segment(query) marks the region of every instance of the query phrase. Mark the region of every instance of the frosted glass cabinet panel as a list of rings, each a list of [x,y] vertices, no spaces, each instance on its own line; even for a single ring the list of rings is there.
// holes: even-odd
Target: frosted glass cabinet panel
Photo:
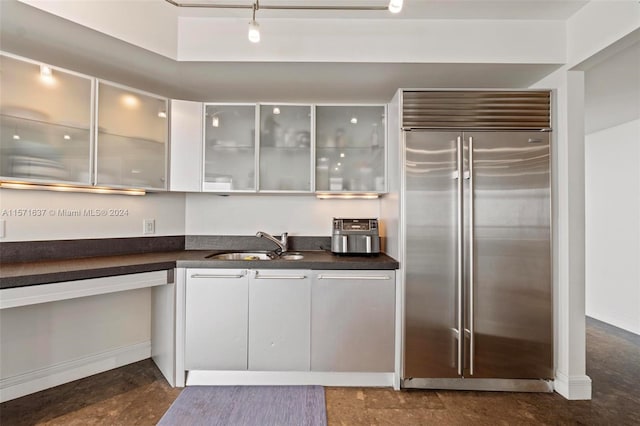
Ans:
[[[244,191],[255,191],[256,145],[256,105],[205,104],[204,135],[204,179],[203,190],[217,192]]]
[[[349,106],[345,105],[316,106],[316,192],[368,192],[381,193],[386,191],[385,170],[386,117],[384,105]]]
[[[312,113],[311,106],[297,105],[264,105],[260,105],[260,136],[259,187],[260,191],[287,191],[308,192],[312,191],[311,184],[311,133]]]
[[[92,78],[5,55],[0,55],[0,176],[8,180],[43,182],[57,182],[91,184],[91,132]]]
[[[97,174],[96,185],[153,189],[166,189],[168,117],[167,111],[168,105],[167,99],[144,93],[126,87],[98,81],[97,140]]]

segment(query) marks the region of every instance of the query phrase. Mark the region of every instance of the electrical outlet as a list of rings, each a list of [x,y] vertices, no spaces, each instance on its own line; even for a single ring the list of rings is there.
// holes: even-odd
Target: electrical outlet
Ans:
[[[0,238],[4,238],[5,237],[5,233],[6,221],[5,219],[0,219]]]
[[[143,234],[155,234],[155,219],[144,219],[143,222]]]

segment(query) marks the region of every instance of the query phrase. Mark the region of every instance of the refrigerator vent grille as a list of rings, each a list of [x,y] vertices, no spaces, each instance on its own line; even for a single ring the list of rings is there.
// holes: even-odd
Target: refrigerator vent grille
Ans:
[[[503,129],[550,129],[550,91],[403,91],[403,129],[419,128],[428,129],[486,129],[490,130]]]

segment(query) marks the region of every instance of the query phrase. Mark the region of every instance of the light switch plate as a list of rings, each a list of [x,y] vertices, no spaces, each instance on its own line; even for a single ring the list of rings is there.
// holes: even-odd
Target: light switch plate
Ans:
[[[147,235],[151,234],[155,234],[155,219],[144,219],[143,222],[143,234]]]

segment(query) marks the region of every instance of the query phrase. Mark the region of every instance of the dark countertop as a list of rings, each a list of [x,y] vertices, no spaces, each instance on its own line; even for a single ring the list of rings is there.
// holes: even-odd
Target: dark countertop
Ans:
[[[225,252],[225,250],[182,250],[178,251],[91,257],[57,260],[1,263],[0,268],[0,289],[93,278],[172,269],[177,267],[182,268],[296,269],[327,270],[391,270],[398,269],[399,265],[396,260],[384,254],[376,256],[338,256],[326,251],[298,251],[305,256],[300,260],[257,260],[253,261],[237,260],[218,260],[205,258],[212,254]]]

